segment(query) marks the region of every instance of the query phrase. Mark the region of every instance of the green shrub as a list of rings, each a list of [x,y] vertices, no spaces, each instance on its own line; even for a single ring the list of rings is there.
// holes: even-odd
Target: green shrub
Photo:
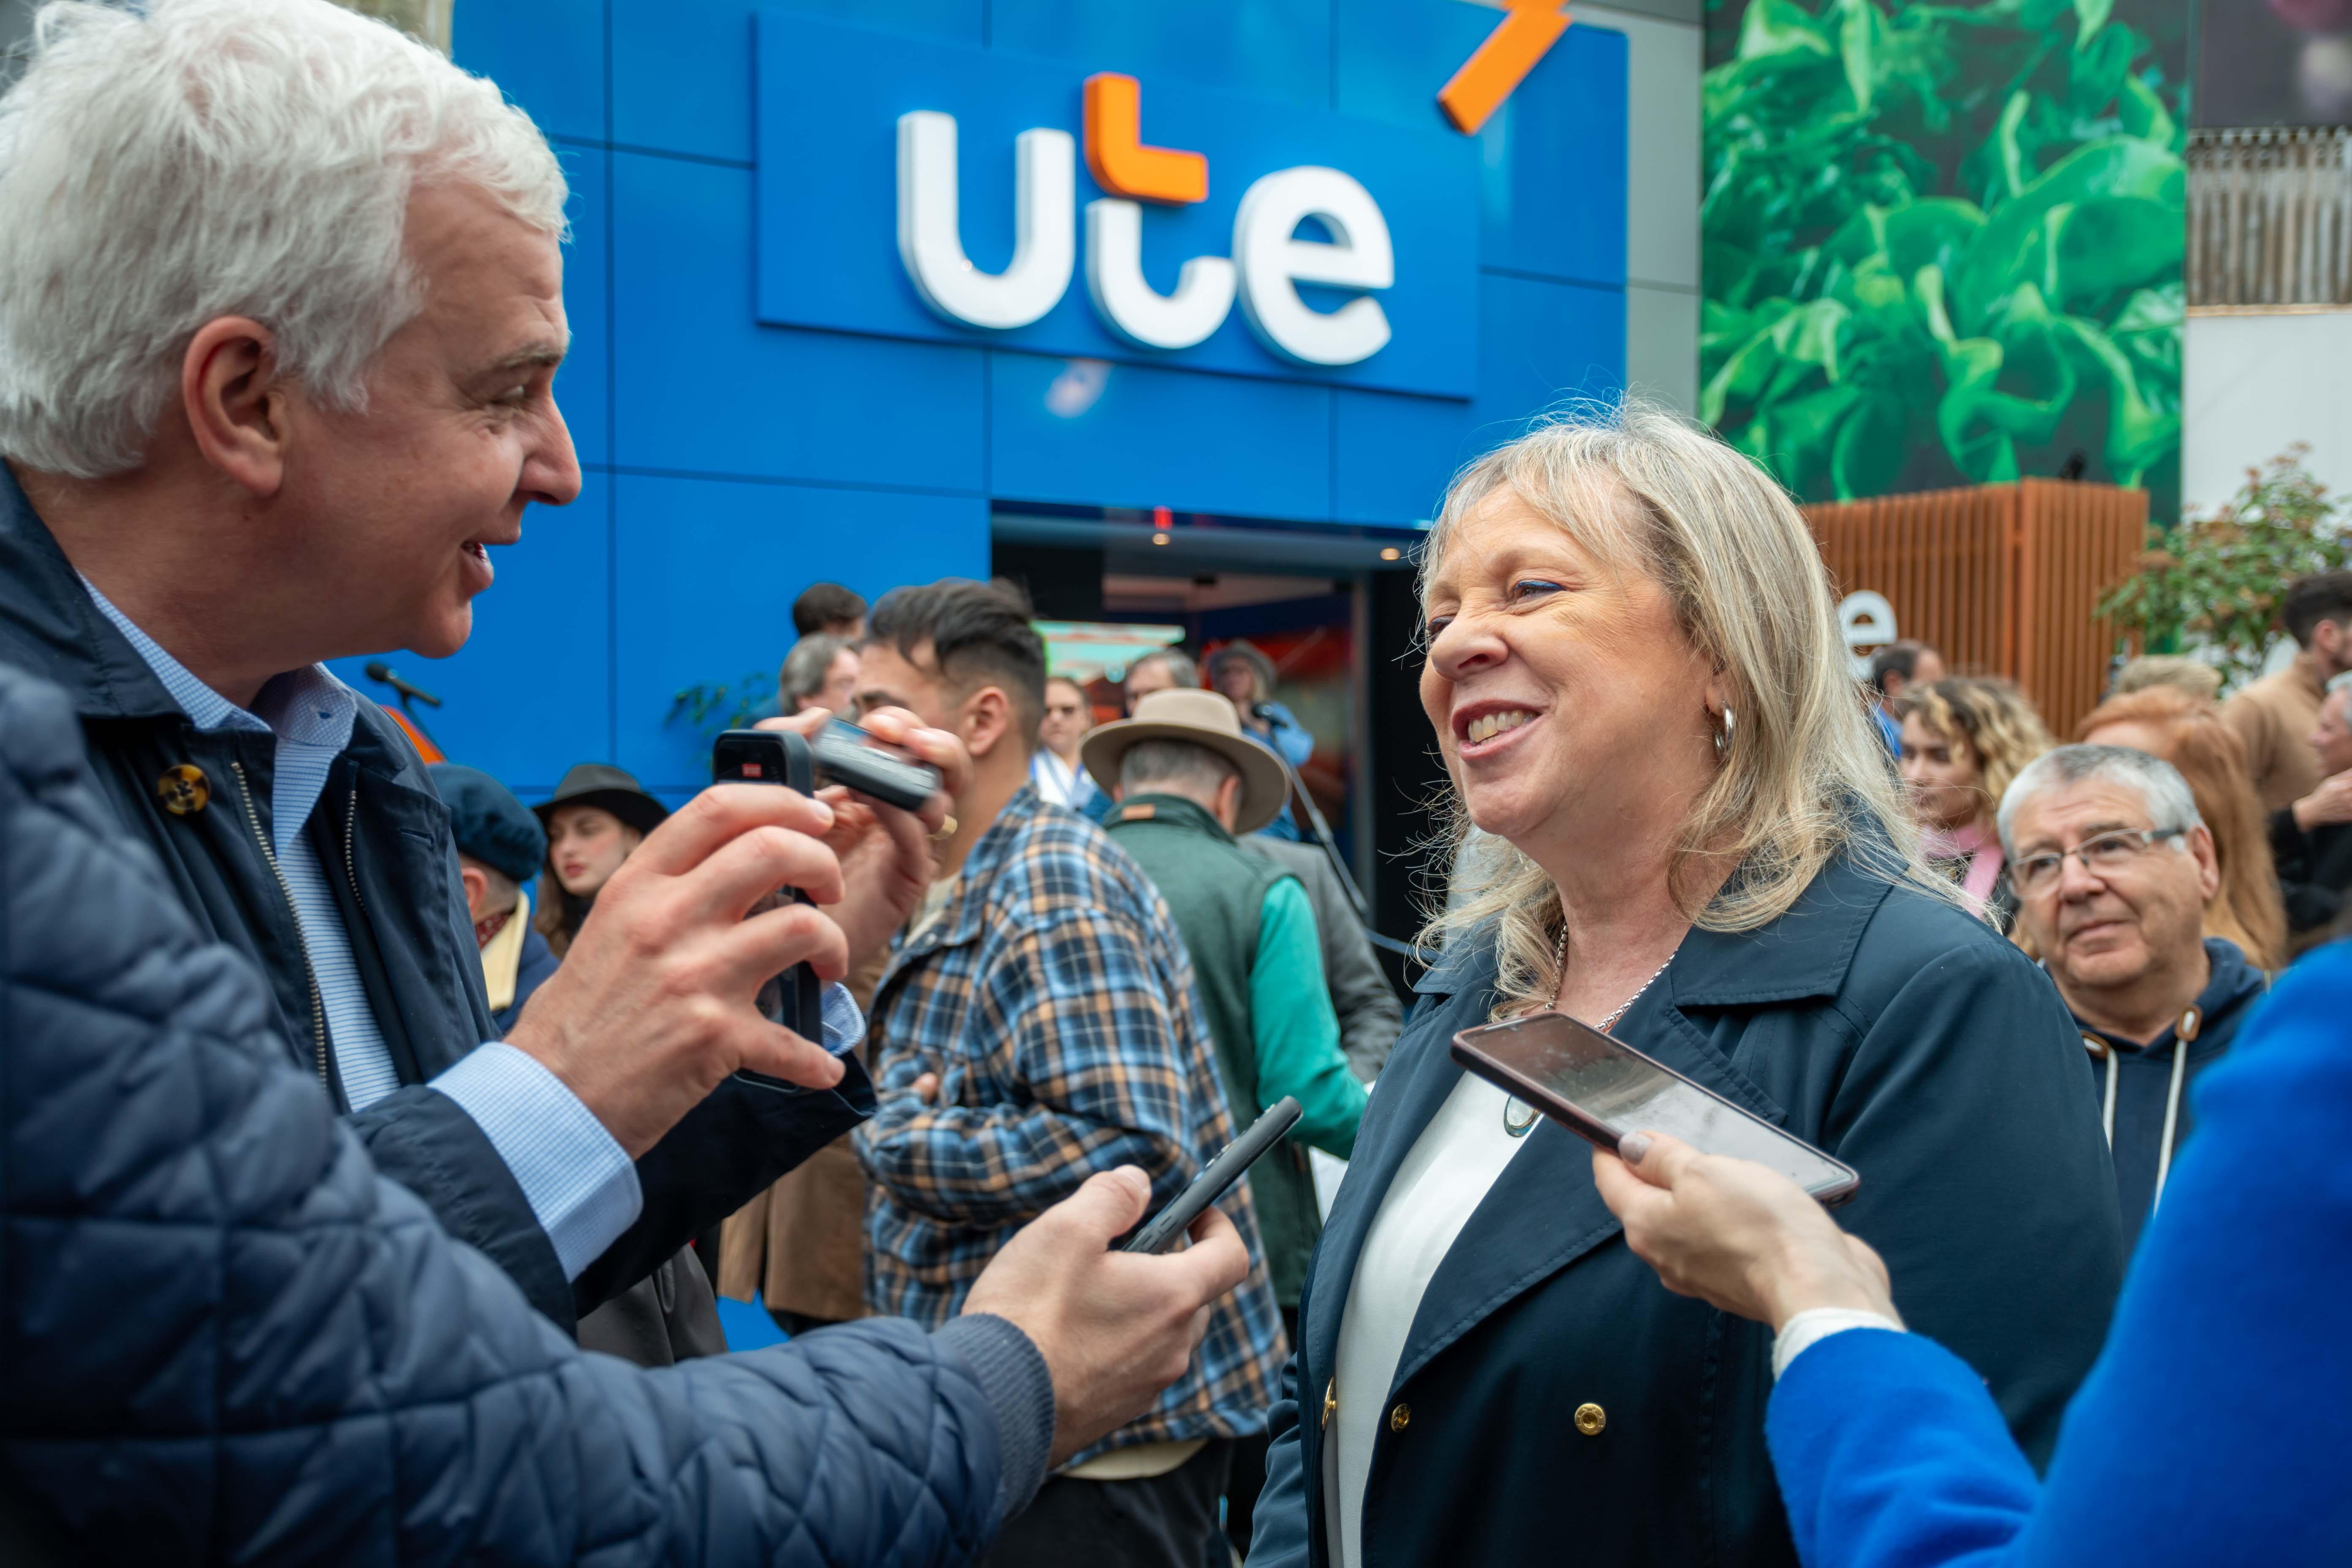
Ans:
[[[2247,481],[2229,503],[2205,518],[2188,517],[2158,531],[2158,542],[2142,559],[2139,571],[2104,599],[2098,611],[2126,629],[2139,632],[2150,648],[2165,650],[2194,638],[2232,687],[2259,674],[2273,636],[2278,603],[2287,585],[2301,575],[2352,565],[2352,542],[2338,510],[2300,460],[2308,448],[2299,444],[2247,473]]]

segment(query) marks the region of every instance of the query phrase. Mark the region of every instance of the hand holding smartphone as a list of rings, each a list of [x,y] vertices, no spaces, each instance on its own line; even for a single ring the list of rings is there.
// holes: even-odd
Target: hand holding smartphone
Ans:
[[[1205,1166],[1192,1183],[1160,1212],[1143,1224],[1119,1246],[1122,1251],[1156,1254],[1166,1251],[1187,1233],[1195,1220],[1299,1121],[1303,1110],[1294,1097],[1285,1096],[1265,1110],[1254,1123]]]
[[[1752,1160],[1788,1176],[1823,1205],[1842,1204],[1858,1188],[1859,1175],[1852,1168],[1649,1057],[1570,1016],[1549,1012],[1457,1033],[1450,1053],[1462,1066],[1532,1105],[1573,1132],[1613,1154],[1622,1136],[1641,1130],[1666,1133],[1706,1153]]]
[[[810,746],[800,735],[786,731],[730,730],[714,742],[712,763],[713,783],[736,782],[780,785],[811,795],[816,788],[814,762]],[[803,963],[771,979],[759,992],[756,1004],[762,1016],[814,1043],[823,1044],[822,985],[812,969]],[[765,912],[789,901],[807,902],[806,894],[783,887],[755,903],[746,917]],[[744,1072],[738,1076],[764,1086],[797,1092],[798,1087],[764,1075]]]

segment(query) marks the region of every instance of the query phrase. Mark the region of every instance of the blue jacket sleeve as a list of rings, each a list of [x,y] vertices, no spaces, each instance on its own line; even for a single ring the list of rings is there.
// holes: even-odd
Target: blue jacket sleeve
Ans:
[[[1034,1346],[1001,1320],[965,1320],[934,1334],[895,1320],[843,1326],[772,1350],[649,1372],[583,1352],[529,1306],[497,1263],[446,1236],[422,1198],[383,1177],[276,1037],[276,1009],[257,973],[235,952],[200,938],[146,849],[123,837],[92,788],[64,696],[0,669],[0,1487],[53,1510],[77,1560],[320,1562],[943,1563],[971,1561],[1041,1475],[1051,1426],[1051,1388]]]
[[[1247,1556],[1248,1568],[1300,1568],[1310,1561],[1307,1535],[1308,1522],[1298,1394],[1299,1359],[1294,1352],[1283,1368],[1276,1399],[1267,1413],[1268,1447],[1264,1484],[1253,1515],[1253,1542]]]
[[[2341,1156],[2344,1128],[2352,1125],[2352,1060],[2343,1022],[2352,1008],[2352,944],[2339,942],[2298,963],[2244,1027],[2230,1057],[2198,1080],[2195,1125],[2139,1247],[2101,1358],[2071,1405],[2045,1484],[2038,1489],[1969,1369],[1916,1338],[1863,1331],[1837,1334],[1800,1354],[1771,1397],[1767,1435],[1801,1552],[1809,1568],[2053,1568],[2095,1563],[2338,1562],[2352,1536],[2352,1489],[2342,1485],[2340,1457],[2352,1443],[2352,1363],[2342,1322],[2352,1284],[2352,1163]]]

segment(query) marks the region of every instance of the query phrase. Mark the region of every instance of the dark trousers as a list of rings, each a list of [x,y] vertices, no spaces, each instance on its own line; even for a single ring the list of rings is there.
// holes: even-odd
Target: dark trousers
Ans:
[[[1056,1477],[1047,1480],[1027,1510],[1008,1523],[984,1560],[982,1568],[1229,1568],[1231,1558],[1219,1520],[1219,1503],[1225,1488],[1231,1442],[1213,1439],[1182,1466],[1162,1476],[1135,1480],[1093,1480]]]

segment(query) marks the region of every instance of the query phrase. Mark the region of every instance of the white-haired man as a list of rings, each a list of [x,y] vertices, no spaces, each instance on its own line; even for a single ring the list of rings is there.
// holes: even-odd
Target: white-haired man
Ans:
[[[506,1044],[496,1044],[446,812],[414,751],[319,662],[369,650],[455,651],[528,505],[570,502],[581,481],[551,381],[570,339],[562,291],[564,179],[544,139],[494,88],[391,30],[317,0],[154,0],[139,9],[60,2],[40,12],[30,63],[0,108],[0,662],[61,689],[80,720],[98,798],[150,853],[193,928],[258,969],[272,1012],[237,1027],[279,1034],[374,1160],[559,1325],[620,1290],[872,1108],[863,1071],[835,1056],[863,1026],[836,987],[821,1045],[764,1020],[752,1003],[762,979],[802,961],[833,979],[903,922],[929,874],[927,832],[945,813],[841,812],[777,789],[712,790],[647,837]],[[241,1556],[310,1534],[322,1509],[383,1520],[382,1547],[429,1510],[446,1527],[518,1509],[547,1516],[556,1556],[605,1538],[594,1491],[641,1496],[632,1539],[696,1529],[764,1558],[760,1542],[891,1542],[905,1521],[845,1517],[843,1500],[873,1497],[856,1467],[906,1462],[868,1444],[793,1480],[796,1503],[739,1489],[714,1501],[672,1481],[703,1441],[682,1416],[635,1457],[583,1455],[527,1421],[493,1463],[431,1429],[483,1415],[420,1391],[412,1328],[483,1311],[418,1279],[414,1300],[229,1321],[322,1248],[361,1249],[362,1216],[329,1206],[247,1255],[231,1247],[193,1272],[28,1241],[12,1205],[5,1279],[11,1440],[72,1436],[122,1455],[170,1437],[217,1447],[227,1398],[247,1436],[237,1477],[162,1483],[127,1459],[40,1483],[70,1520],[150,1507],[213,1552]],[[893,1407],[890,1417],[1001,1463],[1003,1497],[957,1494],[918,1533],[969,1545],[1034,1488],[1055,1425],[1091,1426],[1090,1401],[1148,1403],[1153,1335],[1182,1334],[1214,1269],[1155,1276],[1181,1321],[1097,1336],[1020,1310],[863,1353],[925,1366],[933,1395],[961,1378],[978,1405]],[[26,1368],[70,1369],[121,1311],[186,1321],[171,1353],[60,1410]],[[379,1436],[322,1470],[309,1439],[268,1446],[275,1422],[324,1434],[313,1394],[328,1368],[362,1368],[350,1405]],[[95,1161],[62,1184],[85,1207],[120,1200],[107,1150],[141,1131],[128,1122],[106,1137],[11,1147],[11,1172]],[[174,1185],[159,1183],[141,1214],[238,1190],[239,1159],[288,1155],[235,1141]],[[885,711],[866,721],[962,779],[969,762],[955,740]],[[1089,1288],[1107,1234],[1046,1247],[1053,1293]],[[164,1364],[215,1395],[195,1414],[165,1415]],[[194,1082],[166,1108],[201,1135],[216,1106]],[[829,904],[742,917],[780,883]],[[498,1467],[518,1461],[552,1480],[521,1501]],[[9,1011],[9,1028],[68,1029],[70,1013]],[[51,884],[58,922],[81,918],[75,878]],[[499,1384],[509,1365],[484,1351],[475,1386]],[[735,1076],[744,1068],[805,1086],[792,1093]],[[806,1396],[767,1412],[788,1435]],[[43,1209],[60,1239],[81,1207]]]
[[[2134,1245],[2190,1126],[2188,1085],[2223,1054],[2265,980],[2231,942],[2202,935],[2204,910],[2221,886],[2213,843],[2185,779],[2167,762],[2118,746],[2072,745],[2045,753],[2019,774],[2002,798],[1997,822],[2019,900],[2018,930],[2041,954],[2101,1072],[2103,1115],[2113,1156],[2126,1240]]]

